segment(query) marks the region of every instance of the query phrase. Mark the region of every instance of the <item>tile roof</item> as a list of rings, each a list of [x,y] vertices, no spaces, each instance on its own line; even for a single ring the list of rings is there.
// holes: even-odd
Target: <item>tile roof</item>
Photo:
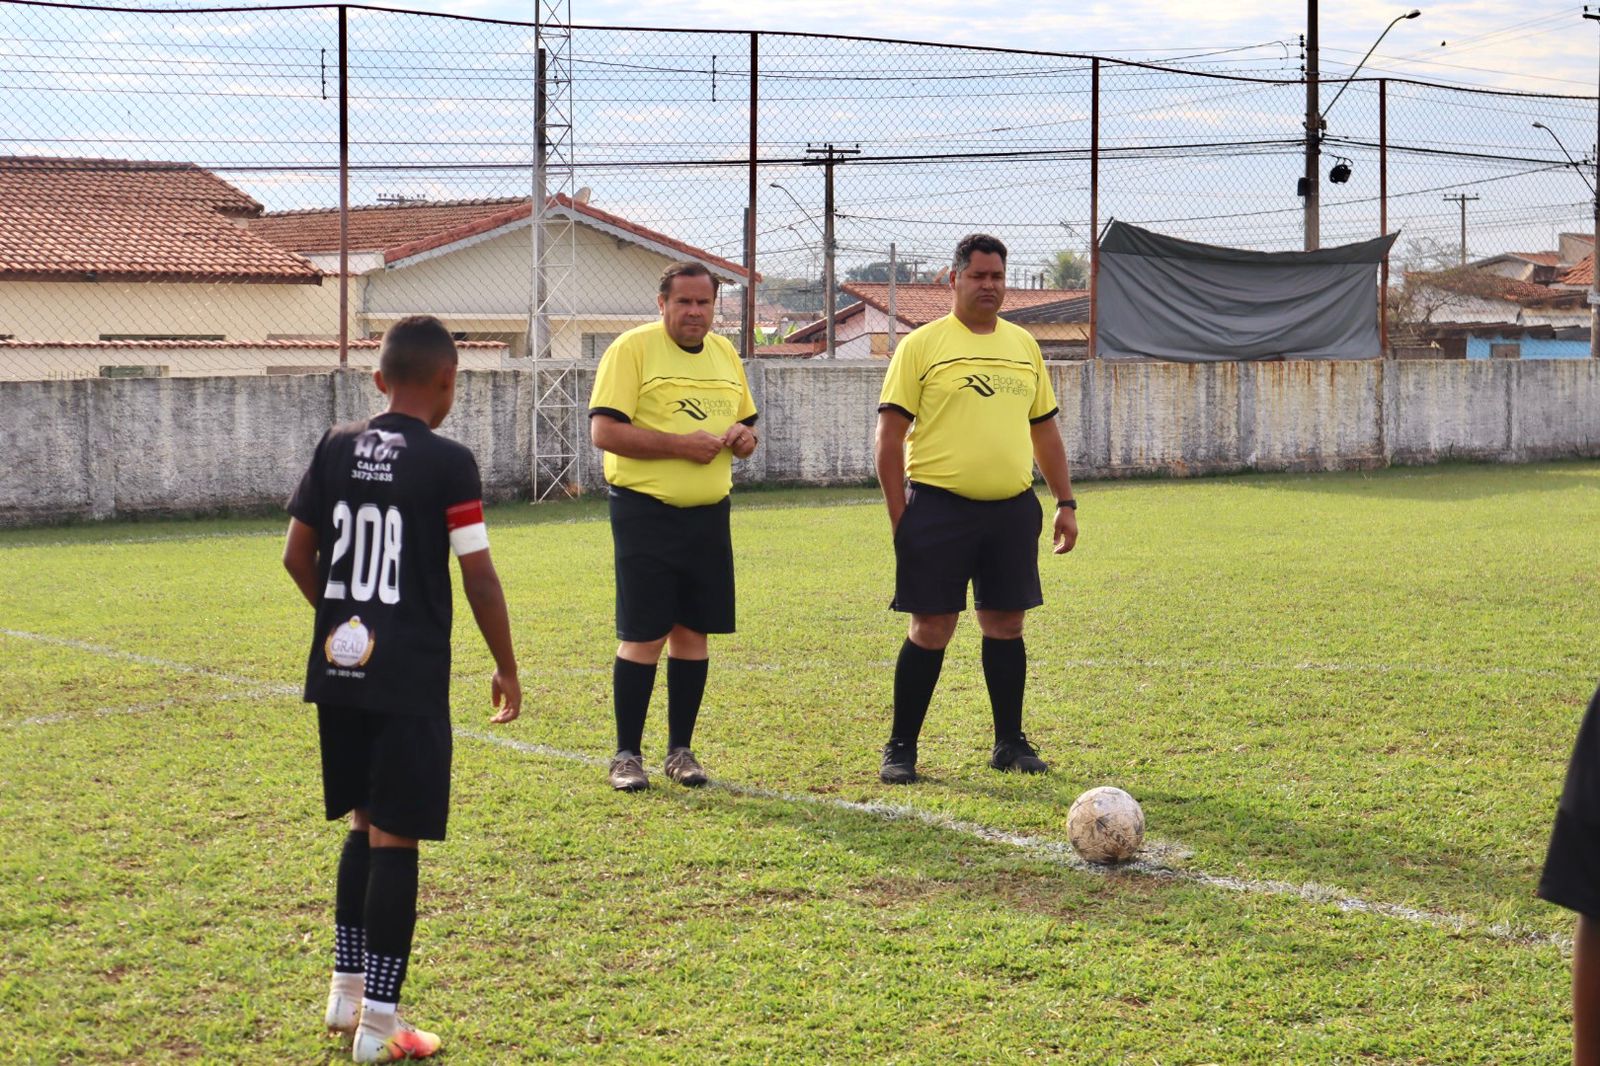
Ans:
[[[1559,282],[1564,285],[1568,285],[1588,287],[1594,284],[1594,265],[1595,257],[1592,253],[1571,267],[1560,276]]]
[[[340,344],[335,340],[272,340],[256,341],[234,340],[200,340],[40,341],[8,339],[0,341],[0,349],[71,349],[206,350],[337,350]],[[500,341],[458,341],[454,342],[457,349],[470,350],[507,349],[508,345]],[[381,338],[351,338],[346,345],[351,350],[380,348]]]
[[[387,204],[351,208],[348,226],[350,251],[381,252],[389,265],[529,218],[533,203],[527,197],[427,203]],[[267,214],[250,222],[252,231],[279,246],[307,254],[339,251],[339,212],[334,208]],[[742,281],[747,276],[744,268],[705,250],[563,195],[552,198],[555,205],[578,216],[578,221],[622,231],[623,235],[703,262],[725,276]]]
[[[951,291],[948,284],[915,283],[896,285],[896,319],[910,329],[931,322],[949,313],[951,309]],[[1010,319],[1013,312],[1088,296],[1088,290],[1038,289],[1007,289],[1001,316]],[[856,297],[859,301],[836,312],[836,323],[861,312],[869,305],[887,314],[889,284],[850,282],[841,286],[842,291]],[[825,320],[819,320],[808,324],[790,335],[790,340],[805,340],[825,332]]]
[[[1482,299],[1497,300],[1525,306],[1544,306],[1558,304],[1579,305],[1583,298],[1582,292],[1574,289],[1563,289],[1504,277],[1484,271],[1467,268],[1437,272],[1408,272],[1405,276],[1408,281],[1415,281],[1442,290]]]
[[[261,204],[195,164],[175,162],[0,156],[0,280],[279,283],[321,284],[322,274],[302,257],[259,238],[243,226],[241,221],[262,213]]]

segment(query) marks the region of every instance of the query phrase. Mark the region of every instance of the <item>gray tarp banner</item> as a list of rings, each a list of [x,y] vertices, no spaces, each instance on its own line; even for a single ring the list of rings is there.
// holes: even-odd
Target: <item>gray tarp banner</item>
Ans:
[[[1186,242],[1113,220],[1101,240],[1097,299],[1096,354],[1109,358],[1152,358],[1183,363],[1262,359],[1368,359],[1380,357],[1376,270],[1398,233],[1363,242],[1308,252],[1261,252]]]

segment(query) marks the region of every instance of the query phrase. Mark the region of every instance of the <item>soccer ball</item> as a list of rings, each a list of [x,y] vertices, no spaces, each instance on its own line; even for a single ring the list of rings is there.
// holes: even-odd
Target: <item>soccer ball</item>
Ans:
[[[1145,824],[1144,812],[1136,800],[1124,790],[1109,786],[1090,789],[1078,797],[1071,806],[1068,817],[1069,838],[1074,849],[1086,860],[1098,863],[1120,862],[1131,858],[1142,843]]]

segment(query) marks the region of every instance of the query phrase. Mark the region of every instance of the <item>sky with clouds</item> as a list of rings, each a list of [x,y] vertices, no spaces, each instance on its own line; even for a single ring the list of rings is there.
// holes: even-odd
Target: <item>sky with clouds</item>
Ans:
[[[1156,59],[1279,41],[1298,49],[1298,37],[1307,30],[1305,5],[1259,0],[1197,4],[1183,0],[1130,0],[1052,5],[1015,18],[1017,4],[1003,0],[919,0],[911,15],[903,5],[864,5],[855,0],[681,0],[675,5],[646,8],[617,0],[578,0],[570,8],[573,23],[832,33]],[[1583,5],[1495,0],[1466,0],[1453,3],[1420,5],[1422,16],[1396,24],[1368,65],[1369,72],[1537,92],[1594,93],[1600,59],[1600,23],[1582,20]],[[1349,71],[1392,19],[1411,9],[1409,4],[1353,0],[1321,5],[1320,30],[1325,78]],[[419,7],[443,12],[514,19],[532,18],[531,4],[506,0],[428,0]],[[1267,46],[1253,55],[1283,55],[1283,49]]]

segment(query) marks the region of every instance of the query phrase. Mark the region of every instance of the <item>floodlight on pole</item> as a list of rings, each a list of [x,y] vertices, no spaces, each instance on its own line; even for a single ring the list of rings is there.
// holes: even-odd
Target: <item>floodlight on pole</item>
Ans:
[[[1317,0],[1307,0],[1306,67],[1306,101],[1304,171],[1298,182],[1298,194],[1304,197],[1304,248],[1309,251],[1320,247],[1320,148],[1327,115],[1387,34],[1398,22],[1420,17],[1421,11],[1415,8],[1393,19],[1346,78],[1327,108],[1319,108],[1319,66]],[[1343,180],[1348,180],[1349,170],[1347,164],[1340,173]]]

